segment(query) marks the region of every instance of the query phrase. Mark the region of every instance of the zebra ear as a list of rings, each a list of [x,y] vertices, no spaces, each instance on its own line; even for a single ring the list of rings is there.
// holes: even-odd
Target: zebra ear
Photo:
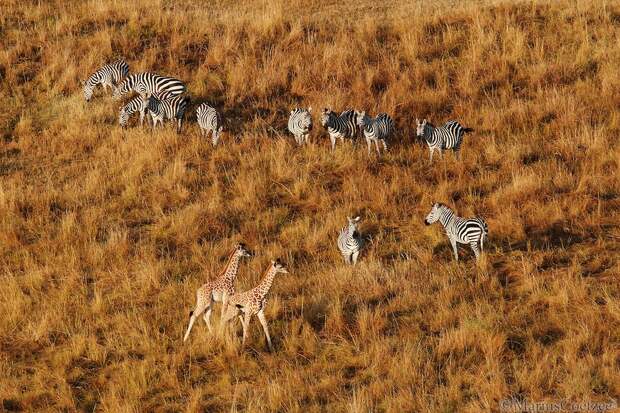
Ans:
[[[294,109],[289,112],[292,114],[293,114],[295,110]]]
[[[308,109],[308,112],[312,112],[312,107],[308,107],[307,111]]]
[[[361,219],[360,215],[359,217],[358,215],[354,220],[355,222],[359,222]]]

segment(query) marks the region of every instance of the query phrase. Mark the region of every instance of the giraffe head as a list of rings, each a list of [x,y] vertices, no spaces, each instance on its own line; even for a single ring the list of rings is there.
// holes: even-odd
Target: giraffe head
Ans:
[[[430,225],[435,222],[440,218],[441,212],[443,208],[445,205],[441,203],[434,203],[431,210],[424,220],[425,225]]]
[[[288,271],[284,263],[283,264],[279,258],[273,261],[272,262],[272,270],[276,272],[274,273],[288,273]]]
[[[235,254],[241,257],[251,257],[253,256],[253,252],[248,249],[244,243],[238,243],[235,248]]]
[[[427,120],[426,119],[422,119],[421,123],[419,119],[416,119],[417,128],[416,132],[416,136],[419,138],[421,138],[424,136],[424,132],[427,124]]]

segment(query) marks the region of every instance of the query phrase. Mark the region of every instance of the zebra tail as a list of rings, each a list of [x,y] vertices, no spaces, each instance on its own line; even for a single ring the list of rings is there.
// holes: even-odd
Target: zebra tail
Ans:
[[[474,129],[472,128],[463,128],[463,132],[465,133],[469,133],[474,132]]]

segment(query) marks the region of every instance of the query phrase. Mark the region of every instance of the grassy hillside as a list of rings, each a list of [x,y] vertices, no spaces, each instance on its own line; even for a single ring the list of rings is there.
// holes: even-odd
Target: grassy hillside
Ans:
[[[0,238],[0,411],[304,411],[468,412],[499,411],[499,400],[513,396],[533,400],[620,400],[620,144],[620,3],[602,0],[505,2],[356,2],[280,1],[209,2],[153,0],[21,2],[9,0],[0,15]],[[170,128],[153,132],[133,126],[124,131],[117,126],[118,103],[99,93],[86,105],[79,83],[99,66],[123,56],[133,71],[152,70],[187,80],[194,107],[206,100],[223,112],[228,131],[216,149],[201,137],[191,116],[181,136]],[[258,321],[251,323],[248,349],[240,354],[240,327],[227,338],[210,337],[203,322],[197,323],[186,345],[181,341],[198,287],[220,270],[230,249],[241,240],[258,253],[241,265],[237,290],[253,288],[270,260],[280,256],[290,268],[274,282],[267,309],[275,351],[269,354]],[[367,156],[365,144],[338,146],[334,154],[315,113],[325,106],[390,112],[399,132],[386,156]],[[463,247],[457,264],[440,226],[424,227],[423,220],[435,200],[447,203],[463,216],[485,216],[491,230],[484,260],[477,266],[469,249]],[[414,138],[416,116],[439,124],[454,118],[477,131],[466,137],[460,163],[449,153],[429,166],[427,147]],[[344,267],[335,245],[337,233],[351,213],[362,215],[361,232],[371,240],[355,268]],[[289,109],[298,105],[315,107],[312,144],[299,150],[285,130]]]

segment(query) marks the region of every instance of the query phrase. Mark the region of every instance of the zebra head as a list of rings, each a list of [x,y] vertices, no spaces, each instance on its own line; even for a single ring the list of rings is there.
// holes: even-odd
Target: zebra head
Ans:
[[[356,123],[360,128],[363,128],[365,125],[367,121],[368,116],[367,116],[365,111],[359,111],[361,112],[355,111]]]
[[[119,125],[124,128],[127,124],[129,117],[130,114],[125,110],[126,106],[122,106],[120,107],[119,108]]]
[[[423,119],[421,123],[419,120],[420,119],[416,119],[417,128],[416,135],[419,138],[423,138],[425,134],[426,124],[427,126],[427,120],[425,119]]]
[[[223,130],[223,126],[219,126],[215,131],[214,130],[211,137],[212,145],[212,146],[216,147],[218,143],[220,138],[221,133]]]
[[[327,127],[328,124],[331,118],[332,118],[336,115],[335,114],[332,110],[328,108],[324,108],[324,109],[321,115],[321,122],[322,126]]]
[[[424,220],[425,225],[430,225],[435,222],[438,221],[444,208],[445,208],[445,205],[440,203],[434,203],[431,210]]]
[[[86,102],[89,102],[92,97],[94,89],[94,85],[91,84],[91,82],[87,81],[86,82],[82,81],[83,90],[83,94]]]
[[[360,222],[361,218],[360,216],[356,216],[355,218],[350,218],[352,217],[347,216],[348,224],[348,228],[350,233],[357,231],[357,224]]]

